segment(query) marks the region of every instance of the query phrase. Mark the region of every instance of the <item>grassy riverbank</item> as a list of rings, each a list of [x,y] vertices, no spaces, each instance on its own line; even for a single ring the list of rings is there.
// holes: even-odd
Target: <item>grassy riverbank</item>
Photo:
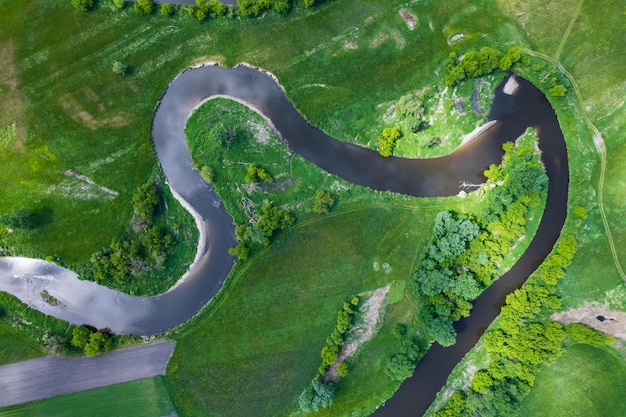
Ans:
[[[68,2],[2,1],[3,13],[0,17],[0,52],[5,70],[0,79],[0,182],[3,192],[0,203],[2,214],[25,208],[37,213],[37,228],[1,232],[2,247],[27,256],[57,256],[68,265],[76,265],[126,232],[131,219],[131,198],[136,188],[147,180],[156,164],[149,135],[152,112],[169,79],[191,64],[211,60],[230,65],[245,61],[275,73],[292,101],[307,119],[338,138],[372,146],[385,124],[383,118],[390,105],[404,94],[433,85],[442,76],[443,62],[450,52],[488,45],[502,47],[517,44],[557,60],[572,74],[581,93],[576,98],[572,87],[557,107],[570,149],[571,203],[587,208],[588,216],[581,229],[580,249],[559,288],[566,308],[580,306],[586,301],[612,302],[615,308],[625,308],[623,284],[614,266],[597,204],[598,160],[583,112],[587,113],[602,135],[608,151],[604,202],[619,259],[626,236],[626,221],[621,215],[625,188],[622,174],[626,169],[623,135],[626,120],[622,112],[624,95],[621,20],[605,18],[623,13],[619,0],[606,1],[601,8],[589,0],[559,2],[464,1],[455,3],[372,0],[354,2],[339,0],[288,17],[270,16],[256,20],[199,22],[182,15],[141,17],[128,10],[120,13],[103,6],[93,13],[77,13]],[[259,256],[252,265],[266,268],[266,280],[280,286],[283,296],[306,297],[302,312],[320,317],[314,328],[300,333],[318,340],[318,346],[300,347],[301,362],[292,357],[283,369],[298,373],[282,381],[280,372],[243,388],[227,381],[220,388],[207,381],[202,371],[220,373],[223,369],[211,370],[211,361],[186,355],[210,344],[222,352],[229,347],[206,337],[215,324],[194,325],[180,341],[170,373],[171,381],[182,381],[178,402],[181,415],[199,413],[200,403],[190,393],[199,392],[203,402],[219,405],[221,393],[232,395],[224,403],[243,413],[261,403],[253,394],[267,385],[280,403],[276,409],[285,411],[294,401],[295,384],[312,376],[309,372],[334,319],[319,311],[336,312],[338,300],[380,285],[374,275],[363,283],[358,279],[380,250],[388,250],[364,239],[363,265],[339,262],[323,273],[322,284],[346,275],[350,281],[336,293],[311,287],[311,294],[291,294],[287,277]],[[403,208],[390,209],[397,223],[379,207],[370,216],[338,210],[336,215],[355,228],[347,233],[346,249],[356,245],[353,230],[367,231],[363,224],[403,231],[387,238],[388,247],[396,248],[394,263],[407,267],[399,252],[418,250],[418,244],[405,249],[402,237],[405,229],[416,235],[430,231],[426,214],[417,226]],[[219,316],[238,326],[231,316],[241,309],[262,317],[247,300],[250,293],[234,286],[217,309],[208,309],[206,317]],[[369,375],[355,369],[337,393],[337,410],[368,409],[378,398],[367,404],[339,395],[352,385],[358,392],[368,392],[358,380],[384,379],[379,366]],[[359,353],[375,364],[393,319],[407,299],[392,309],[378,336]],[[300,243],[311,251],[300,254],[281,246],[282,238],[270,249],[283,257],[305,255],[322,266],[336,254]],[[272,357],[283,344],[297,343],[273,328],[247,341],[269,338]],[[262,361],[250,349],[251,345],[240,371],[250,371]],[[265,285],[252,269],[241,273],[238,282]],[[95,181],[94,189],[65,174],[72,169]],[[412,31],[397,11],[405,7],[417,17]],[[129,75],[113,74],[111,65],[117,59],[130,67]],[[314,241],[323,247],[327,241],[323,233]],[[254,301],[275,309],[270,299]],[[225,343],[242,343],[223,335]],[[115,196],[102,191],[102,187],[118,192]],[[195,323],[210,322],[203,314]],[[211,357],[222,366],[224,358]],[[309,276],[300,276],[310,287]],[[273,273],[283,281],[271,281]],[[391,274],[403,271],[399,265]]]

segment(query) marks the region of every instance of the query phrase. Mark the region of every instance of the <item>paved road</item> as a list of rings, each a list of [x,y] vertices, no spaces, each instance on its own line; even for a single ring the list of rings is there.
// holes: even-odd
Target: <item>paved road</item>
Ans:
[[[164,342],[120,350],[86,358],[65,358],[47,357],[0,366],[0,407],[27,402],[73,392],[164,374],[166,366],[175,346],[175,342]]]

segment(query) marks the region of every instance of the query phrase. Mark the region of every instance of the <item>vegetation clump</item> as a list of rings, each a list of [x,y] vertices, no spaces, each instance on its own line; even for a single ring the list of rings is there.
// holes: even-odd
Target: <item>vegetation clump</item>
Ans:
[[[381,138],[378,141],[378,148],[380,155],[384,157],[388,157],[392,155],[396,142],[401,136],[401,132],[398,128],[392,127],[394,128],[387,128],[383,129]]]
[[[337,321],[332,333],[326,340],[326,344],[321,351],[322,362],[318,370],[318,374],[305,389],[301,394],[299,398],[299,405],[301,410],[306,412],[315,411],[330,406],[333,400],[335,385],[326,375],[331,366],[336,366],[337,375],[344,378],[348,373],[348,367],[345,362],[337,363],[338,357],[346,336],[353,324],[353,318],[356,308],[360,301],[359,297],[354,296],[349,302],[344,302],[342,307],[337,313]]]
[[[73,329],[71,345],[81,350],[88,356],[94,356],[104,352],[107,352],[113,349],[115,345],[115,335],[107,328],[98,330],[92,326],[86,325],[81,325]]]
[[[86,272],[97,281],[126,288],[138,288],[132,291],[141,291],[133,282],[137,277],[146,275],[155,270],[162,269],[168,258],[168,249],[177,241],[171,230],[164,223],[155,224],[155,218],[161,202],[162,197],[155,181],[151,180],[139,187],[132,199],[133,209],[133,230],[126,239],[113,239],[108,248],[92,255],[90,266]]]
[[[564,269],[570,264],[576,251],[577,243],[573,236],[569,235],[563,237],[553,252],[535,274],[519,289],[508,295],[496,324],[488,329],[483,336],[484,344],[490,359],[489,365],[474,374],[469,390],[455,392],[451,399],[440,410],[435,413],[435,417],[449,417],[461,415],[479,415],[484,416],[515,415],[520,400],[529,392],[535,381],[535,377],[542,364],[552,362],[565,351],[563,344],[568,333],[576,339],[587,340],[593,344],[600,345],[611,342],[610,338],[602,337],[584,326],[576,325],[567,332],[559,322],[543,322],[540,318],[561,308],[561,300],[555,294],[557,280],[565,276]]]
[[[469,315],[472,301],[497,277],[500,263],[505,255],[525,232],[527,220],[526,215],[530,208],[540,204],[539,192],[547,185],[547,176],[532,147],[528,145],[507,143],[503,147],[506,153],[501,166],[492,165],[485,173],[491,186],[483,197],[487,202],[482,211],[473,219],[446,211],[438,214],[433,229],[433,239],[425,249],[422,261],[413,276],[412,287],[416,296],[425,298],[428,302],[418,315],[419,321],[430,338],[445,346],[453,345],[457,335],[451,323]],[[527,139],[533,135],[529,131]]]
[[[331,192],[323,190],[319,190],[314,194],[313,208],[313,212],[317,214],[327,214],[335,202],[335,197]]]

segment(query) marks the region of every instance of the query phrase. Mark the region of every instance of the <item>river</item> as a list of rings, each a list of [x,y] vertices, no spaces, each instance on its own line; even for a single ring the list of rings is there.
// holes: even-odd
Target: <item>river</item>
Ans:
[[[0,290],[12,293],[33,308],[76,324],[88,323],[100,328],[108,327],[117,333],[148,334],[160,333],[186,321],[200,310],[220,289],[234,262],[227,249],[235,245],[233,222],[218,197],[194,169],[184,133],[186,121],[194,109],[214,95],[228,96],[247,103],[270,121],[291,149],[316,165],[353,183],[421,197],[457,195],[461,182],[479,182],[483,180],[482,172],[492,163],[498,163],[503,155],[501,144],[515,139],[532,125],[540,138],[539,144],[549,179],[548,197],[545,211],[537,233],[528,249],[514,267],[477,299],[471,317],[458,323],[459,335],[455,346],[445,349],[435,345],[420,363],[413,378],[404,383],[397,395],[375,414],[379,416],[421,415],[445,381],[450,370],[473,345],[498,312],[507,293],[520,286],[549,253],[559,235],[565,218],[568,187],[567,152],[555,114],[541,93],[527,81],[516,77],[519,86],[512,95],[503,92],[503,84],[498,88],[489,118],[497,122],[451,155],[439,158],[415,160],[394,157],[384,158],[374,151],[336,140],[308,123],[289,101],[274,78],[263,72],[244,66],[228,69],[217,66],[207,66],[188,70],[178,75],[167,88],[155,112],[152,132],[155,148],[169,185],[195,217],[201,234],[197,257],[191,270],[168,292],[152,297],[133,297],[80,279],[72,272],[41,260],[22,258],[0,258]],[[39,294],[44,289],[61,303],[56,307],[45,303]]]

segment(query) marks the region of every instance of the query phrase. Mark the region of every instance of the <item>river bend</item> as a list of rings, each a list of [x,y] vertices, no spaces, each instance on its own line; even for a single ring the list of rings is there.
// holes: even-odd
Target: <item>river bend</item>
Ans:
[[[565,219],[568,188],[568,167],[565,143],[555,115],[544,96],[530,83],[517,77],[519,88],[511,95],[503,92],[503,85],[498,87],[489,119],[496,121],[492,127],[450,155],[439,158],[415,160],[394,157],[382,158],[377,152],[334,139],[307,122],[288,100],[274,78],[260,71],[244,66],[227,69],[215,65],[187,70],[178,75],[167,88],[155,112],[152,133],[157,156],[172,190],[194,216],[201,233],[196,260],[186,275],[167,292],[153,297],[137,297],[123,294],[91,282],[79,280],[73,272],[41,260],[22,258],[0,258],[0,290],[13,294],[32,307],[45,313],[77,324],[88,323],[100,328],[108,327],[117,333],[152,334],[163,332],[185,322],[199,311],[220,289],[234,262],[227,249],[235,245],[233,220],[226,212],[219,198],[193,167],[184,132],[186,121],[196,107],[213,96],[228,96],[244,102],[267,118],[286,142],[289,148],[314,164],[355,184],[422,197],[457,195],[461,182],[481,183],[483,171],[492,163],[498,163],[503,155],[502,143],[516,139],[529,126],[534,127],[540,139],[539,144],[549,180],[547,204],[538,230],[528,249],[511,270],[496,282],[476,300],[472,315],[458,324],[458,343],[450,348],[433,347],[418,366],[415,376],[405,383],[396,396],[376,412],[377,416],[422,415],[452,368],[476,342],[484,330],[497,315],[507,293],[520,286],[545,258],[558,238]],[[43,289],[60,301],[58,307],[45,303],[39,295]]]

